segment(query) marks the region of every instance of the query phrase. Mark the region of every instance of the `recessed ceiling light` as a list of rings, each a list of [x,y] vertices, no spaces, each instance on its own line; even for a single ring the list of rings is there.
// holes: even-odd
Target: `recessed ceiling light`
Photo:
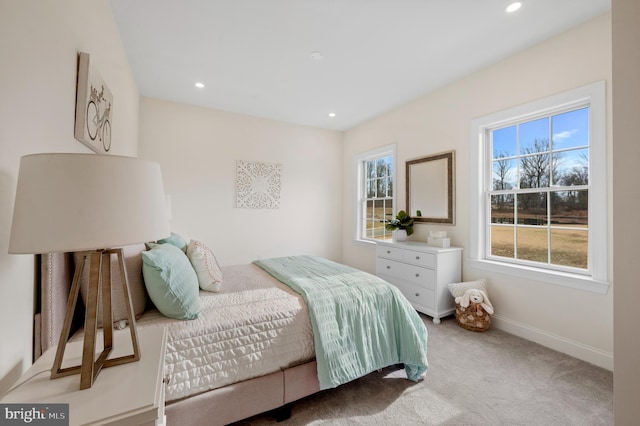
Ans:
[[[521,8],[522,4],[521,2],[514,2],[507,6],[506,11],[508,13],[512,13],[516,11]]]
[[[313,51],[312,53],[311,51],[310,57],[315,60],[322,60],[323,58],[323,56],[321,52],[317,51]]]
[[[335,118],[336,114],[335,112],[330,112],[328,115],[328,116],[333,118],[334,116]]]
[[[201,82],[196,82],[195,85],[195,87],[200,88],[200,89],[205,87],[205,85]]]

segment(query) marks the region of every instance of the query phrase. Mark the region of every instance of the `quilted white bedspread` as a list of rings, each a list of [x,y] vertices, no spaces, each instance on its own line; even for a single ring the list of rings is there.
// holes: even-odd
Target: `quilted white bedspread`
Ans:
[[[224,267],[221,292],[215,293],[200,291],[202,313],[197,320],[185,321],[166,318],[154,310],[146,312],[137,322],[139,328],[163,326],[168,328],[168,340],[165,373],[171,379],[165,390],[166,401],[176,400],[241,381],[271,373],[295,365],[314,359],[314,342],[308,311],[302,297],[256,266],[249,264]]]

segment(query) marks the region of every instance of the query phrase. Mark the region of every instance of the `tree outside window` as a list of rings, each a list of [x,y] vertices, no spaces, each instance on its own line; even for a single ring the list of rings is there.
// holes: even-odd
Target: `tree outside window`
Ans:
[[[489,256],[493,256],[570,268],[588,269],[589,232],[588,228],[589,170],[589,107],[583,107],[510,125],[506,127],[490,130],[493,175],[492,188],[489,192],[491,215]]]
[[[371,239],[388,239],[392,235],[384,229],[386,221],[392,219],[394,214],[393,207],[393,156],[386,156],[366,161],[364,169],[366,177],[365,183],[366,187],[365,210],[364,237]]]
[[[394,180],[395,172],[395,145],[391,145],[356,156],[357,180],[356,184],[357,202],[357,223],[355,239],[368,241],[391,239],[391,232],[385,229],[386,222],[395,216],[394,203],[395,197],[394,190],[395,184]]]

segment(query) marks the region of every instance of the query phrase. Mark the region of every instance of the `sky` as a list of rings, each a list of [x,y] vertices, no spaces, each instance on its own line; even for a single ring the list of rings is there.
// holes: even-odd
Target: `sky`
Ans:
[[[569,171],[574,167],[581,167],[585,165],[585,160],[588,156],[589,136],[589,107],[571,111],[497,129],[492,131],[492,151],[493,159],[504,157],[514,157],[548,150],[548,140],[552,140],[552,155],[556,155],[559,172],[563,174]],[[515,171],[518,160],[514,159],[508,162],[512,170],[510,178],[515,185]]]

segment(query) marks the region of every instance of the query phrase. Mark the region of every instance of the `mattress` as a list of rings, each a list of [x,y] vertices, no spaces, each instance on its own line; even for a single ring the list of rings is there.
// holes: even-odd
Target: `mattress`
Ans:
[[[187,321],[177,320],[165,317],[155,310],[148,310],[137,322],[138,328],[167,326],[168,340],[164,374],[170,378],[165,390],[166,401],[173,401],[245,380],[257,377],[310,361],[314,358],[314,340],[307,307],[301,296],[256,266],[248,264],[223,267],[223,282],[220,293],[200,291],[201,313],[198,319]]]

